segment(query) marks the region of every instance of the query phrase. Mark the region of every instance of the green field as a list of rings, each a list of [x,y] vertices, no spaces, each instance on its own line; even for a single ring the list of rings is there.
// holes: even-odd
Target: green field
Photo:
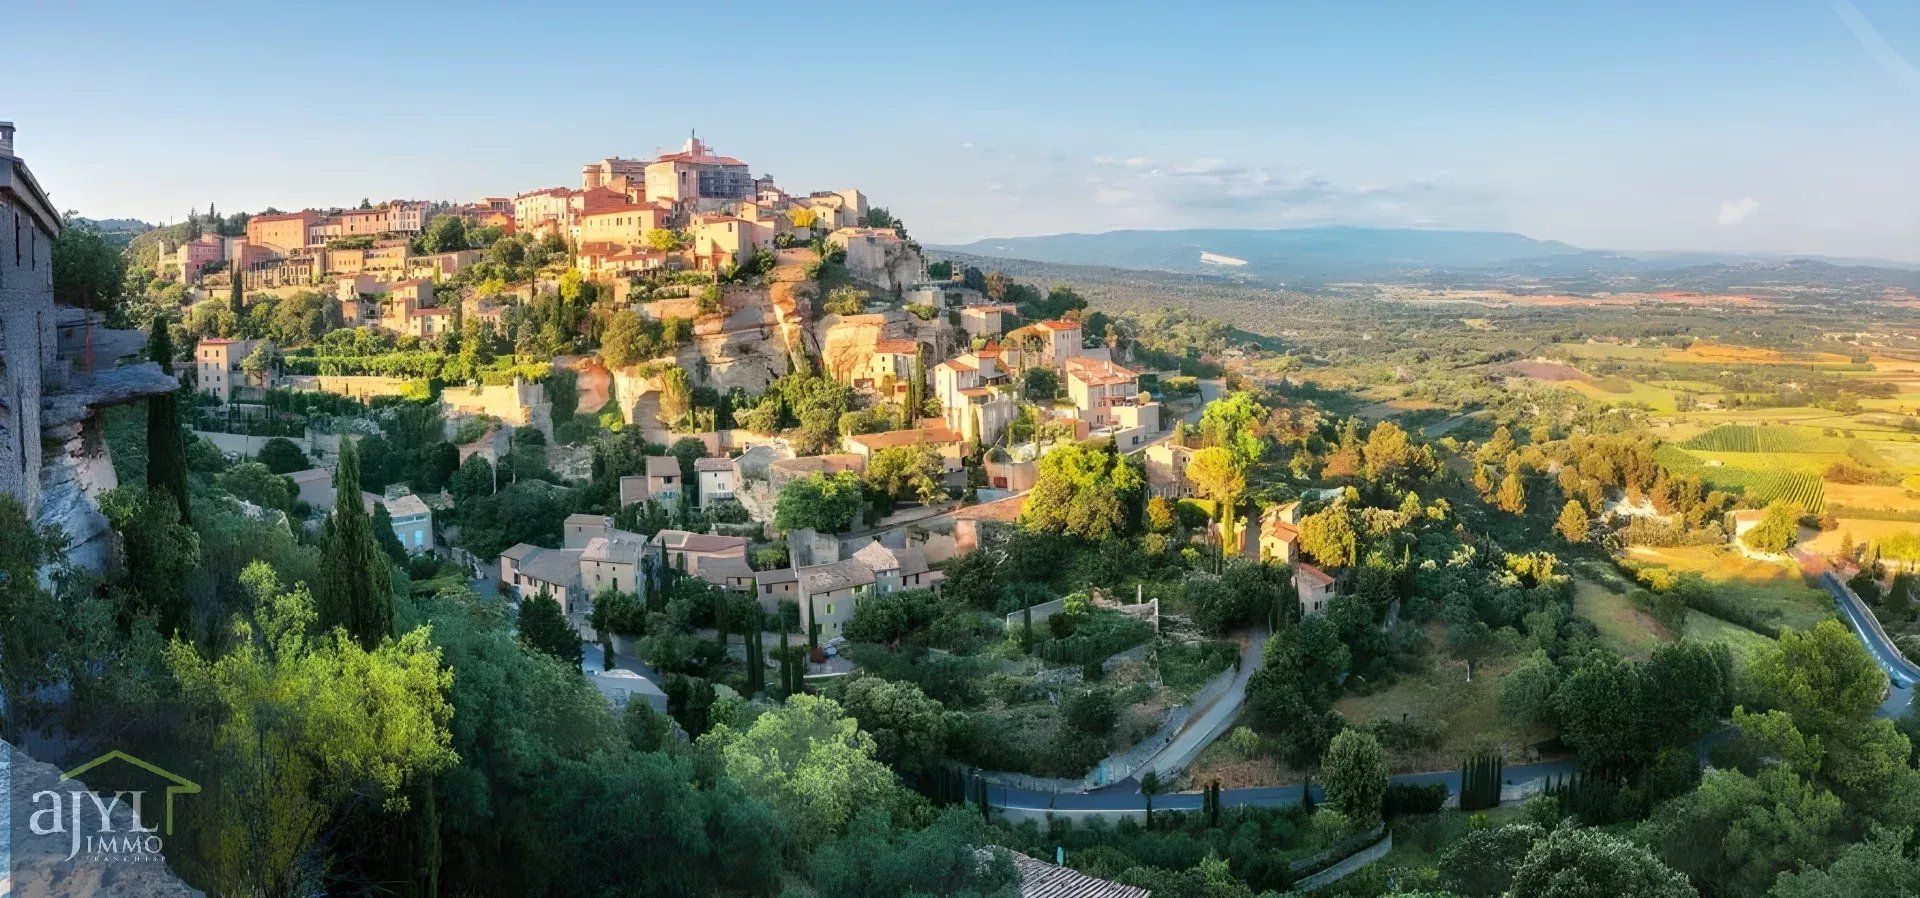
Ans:
[[[1741,454],[1740,464],[1710,464],[1708,459],[1674,445],[1663,445],[1655,453],[1656,461],[1673,473],[1698,477],[1711,488],[1741,495],[1754,503],[1763,505],[1778,500],[1791,502],[1815,514],[1825,509],[1824,484],[1819,474],[1795,469],[1803,466],[1784,454],[1750,452]]]
[[[1623,655],[1644,660],[1661,644],[1674,641],[1675,636],[1652,617],[1634,607],[1630,599],[1584,577],[1576,577],[1575,582],[1575,610],[1578,615],[1594,624],[1608,644]],[[1737,657],[1744,659],[1773,643],[1767,636],[1690,608],[1685,621],[1683,637],[1702,643],[1726,643]]]
[[[1824,436],[1807,428],[1726,424],[1716,427],[1681,444],[1684,449],[1724,452],[1769,453],[1846,453],[1851,441],[1841,437]]]

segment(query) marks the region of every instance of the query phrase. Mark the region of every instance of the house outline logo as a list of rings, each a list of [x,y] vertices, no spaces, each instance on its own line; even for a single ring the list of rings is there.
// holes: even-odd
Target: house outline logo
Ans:
[[[174,829],[174,799],[176,795],[201,793],[200,785],[163,768],[120,750],[116,749],[61,774],[60,782],[65,783],[110,761],[118,760],[132,765],[171,783],[165,790],[165,809],[163,831],[165,835],[172,836]]]

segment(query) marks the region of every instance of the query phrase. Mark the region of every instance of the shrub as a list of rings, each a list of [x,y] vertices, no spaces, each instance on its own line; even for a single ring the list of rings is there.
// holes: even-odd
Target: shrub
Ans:
[[[1387,787],[1383,800],[1383,813],[1389,817],[1405,815],[1435,813],[1441,809],[1449,795],[1448,787],[1442,783],[1419,785],[1392,783]]]
[[[1063,707],[1068,723],[1075,728],[1090,735],[1103,736],[1111,731],[1118,718],[1118,710],[1112,693],[1103,689],[1087,689],[1074,694],[1068,698]]]

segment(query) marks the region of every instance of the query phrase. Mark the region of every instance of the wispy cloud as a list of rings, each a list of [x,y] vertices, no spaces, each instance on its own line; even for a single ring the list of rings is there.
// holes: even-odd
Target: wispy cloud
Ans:
[[[1833,8],[1855,38],[1875,61],[1879,65],[1909,90],[1920,93],[1920,71],[1886,40],[1879,31],[1858,9],[1850,0],[1831,0]]]
[[[1716,221],[1720,226],[1730,226],[1740,224],[1751,218],[1759,209],[1759,202],[1750,196],[1734,200],[1729,200],[1722,202]]]

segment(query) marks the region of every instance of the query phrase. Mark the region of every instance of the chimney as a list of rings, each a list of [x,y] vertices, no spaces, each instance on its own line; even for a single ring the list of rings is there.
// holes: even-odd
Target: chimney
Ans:
[[[12,121],[0,121],[0,156],[12,156],[14,152],[14,136],[16,129]]]

